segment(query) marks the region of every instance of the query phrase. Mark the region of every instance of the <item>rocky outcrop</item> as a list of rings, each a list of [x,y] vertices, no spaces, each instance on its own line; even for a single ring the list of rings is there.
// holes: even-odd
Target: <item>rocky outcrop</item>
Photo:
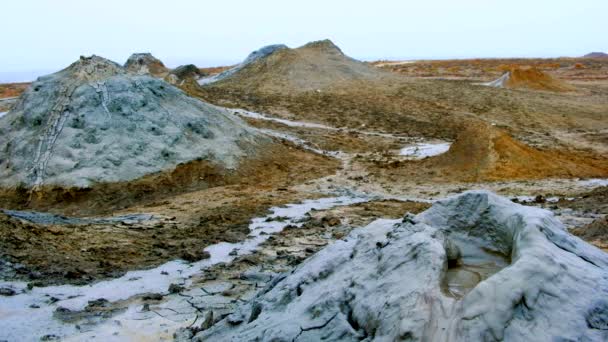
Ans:
[[[255,151],[266,138],[227,111],[192,98],[163,80],[144,75],[138,76],[131,74],[118,64],[97,56],[81,59],[62,71],[37,79],[21,97],[15,108],[0,119],[0,187],[15,187],[38,188],[44,185],[87,187],[99,182],[128,181],[151,173],[170,169],[181,163],[196,160],[206,160],[226,168],[235,168],[240,159]]]
[[[192,64],[183,65],[176,68],[171,71],[165,78],[165,80],[172,84],[180,84],[186,80],[191,79],[196,81],[202,77],[206,76],[206,74],[202,72],[199,68]]]
[[[139,75],[144,75],[149,74],[156,77],[164,77],[169,73],[169,69],[158,59],[149,53],[134,53],[129,57],[124,66],[127,71]]]
[[[608,255],[566,232],[562,224],[548,211],[520,205],[485,191],[473,191],[437,202],[428,210],[416,216],[406,215],[402,221],[378,220],[366,227],[353,231],[348,237],[329,246],[302,264],[292,273],[280,276],[235,312],[195,336],[195,340],[242,341],[394,341],[398,340],[413,341],[605,341],[608,333]]]

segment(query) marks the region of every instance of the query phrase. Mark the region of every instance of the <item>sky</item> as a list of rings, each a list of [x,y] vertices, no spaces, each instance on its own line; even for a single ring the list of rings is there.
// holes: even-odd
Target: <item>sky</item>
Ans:
[[[123,64],[132,52],[150,52],[170,67],[192,63],[203,67],[238,63],[250,52],[264,45],[282,43],[294,48],[311,41],[329,38],[350,56],[364,60],[387,59],[434,59],[484,57],[541,57],[580,56],[592,51],[608,51],[608,0],[431,0],[419,1],[377,0],[359,1],[325,0],[283,1],[273,0],[216,0],[212,1],[176,0],[171,1],[141,0],[19,0],[4,2],[0,7],[0,20],[4,32],[0,54],[0,81],[15,81],[19,78],[30,78],[64,68],[82,55],[96,54]]]

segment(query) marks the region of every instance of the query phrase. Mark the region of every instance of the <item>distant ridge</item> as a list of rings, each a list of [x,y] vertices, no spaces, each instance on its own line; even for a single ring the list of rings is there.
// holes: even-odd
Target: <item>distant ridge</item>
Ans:
[[[608,54],[603,52],[592,52],[583,56],[583,58],[608,58]]]

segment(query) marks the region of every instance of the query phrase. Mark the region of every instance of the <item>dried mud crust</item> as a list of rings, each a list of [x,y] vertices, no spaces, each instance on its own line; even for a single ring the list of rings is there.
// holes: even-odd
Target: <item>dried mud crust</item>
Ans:
[[[224,317],[234,311],[235,306],[244,301],[251,299],[255,292],[267,285],[273,278],[281,273],[289,272],[298,264],[330,243],[345,236],[355,227],[366,224],[380,217],[389,218],[401,218],[405,212],[419,213],[430,205],[424,203],[390,200],[381,200],[324,210],[312,211],[303,220],[304,225],[300,228],[291,227],[271,237],[252,254],[239,256],[232,262],[228,264],[221,263],[210,267],[192,277],[192,284],[186,287],[174,286],[165,292],[139,295],[126,300],[110,302],[102,298],[90,302],[83,311],[57,310],[55,317],[67,323],[83,325],[104,323],[132,306],[142,306],[139,319],[146,319],[146,314],[159,315],[171,320],[190,322],[187,331],[196,332],[207,325]]]
[[[166,174],[156,175],[133,183],[112,185],[74,193],[61,189],[39,194],[27,203],[27,193],[11,192],[11,197],[3,196],[4,208],[8,203],[15,209],[47,211],[71,216],[114,215],[133,213],[150,213],[159,218],[151,222],[129,225],[122,224],[40,225],[2,216],[0,223],[0,259],[17,265],[5,267],[12,270],[7,276],[35,280],[42,284],[67,281],[76,283],[117,276],[129,270],[152,267],[173,259],[197,260],[206,257],[202,252],[205,246],[222,241],[234,242],[243,240],[249,234],[248,223],[254,217],[261,216],[271,207],[315,197],[320,195],[289,191],[288,187],[313,179],[333,174],[340,163],[336,160],[307,152],[286,143],[282,145],[276,144],[256,159],[248,161],[239,168],[238,173],[210,172],[208,168],[190,164]]]
[[[596,133],[608,128],[605,112],[608,107],[608,88],[591,85],[581,86],[578,93],[542,93],[526,90],[499,89],[475,85],[465,81],[428,80],[401,78],[382,81],[363,81],[342,83],[320,91],[299,92],[294,90],[272,93],[240,88],[238,84],[199,87],[194,84],[184,85],[184,89],[190,94],[219,105],[244,108],[288,119],[323,123],[335,127],[357,128],[416,136],[452,139],[457,135],[460,123],[470,121],[484,121],[506,130],[516,138],[525,142],[541,146],[554,146],[562,141],[553,135],[554,131],[565,132]]]
[[[247,118],[247,123],[255,127],[288,133],[297,137],[309,143],[316,148],[326,151],[339,151],[349,153],[363,153],[384,152],[389,153],[400,148],[410,140],[406,137],[388,137],[377,135],[364,134],[356,131],[345,129],[333,130],[295,127],[291,127],[280,123],[269,121],[253,119]]]
[[[159,219],[141,224],[126,225],[121,223],[102,225],[95,224],[73,225],[41,225],[22,221],[0,214],[0,241],[1,259],[18,264],[8,276],[30,280],[40,285],[65,282],[84,283],[98,279],[119,276],[129,270],[150,268],[175,259],[195,261],[208,257],[203,251],[205,246],[223,241],[234,242],[245,240],[249,232],[248,224],[253,217],[263,216],[270,207],[304,200],[305,195],[288,191],[266,190],[249,186],[225,186],[190,193],[131,210],[153,213]]]
[[[179,259],[194,261],[209,257],[203,251],[205,246],[221,242],[235,242],[244,240],[249,233],[249,222],[254,217],[263,216],[270,207],[295,202],[319,195],[307,195],[293,191],[273,190],[262,192],[257,187],[229,186],[199,191],[172,198],[167,201],[131,209],[153,213],[158,219],[140,224],[125,224],[41,225],[23,221],[0,214],[0,248],[3,252],[0,258],[5,264],[4,277],[29,280],[35,285],[45,285],[64,282],[83,284],[94,280],[120,276],[129,270],[153,267],[170,260]],[[429,207],[426,203],[386,200],[357,204],[324,211],[312,211],[304,229],[289,229],[280,235],[285,239],[321,234],[331,226],[331,236],[338,238],[345,236],[352,227],[364,225],[379,217],[397,218],[408,212],[419,212]]]

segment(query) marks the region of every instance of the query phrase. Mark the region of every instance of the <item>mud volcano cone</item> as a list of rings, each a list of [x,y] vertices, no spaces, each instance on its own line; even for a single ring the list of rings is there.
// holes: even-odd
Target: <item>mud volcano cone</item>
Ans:
[[[0,120],[0,186],[4,188],[40,188],[44,186],[75,187],[91,187],[98,183],[106,183],[128,181],[153,173],[172,169],[178,164],[196,160],[205,160],[226,169],[236,169],[240,160],[255,152],[268,139],[225,110],[192,98],[163,80],[144,75],[134,75],[112,61],[97,56],[83,57],[62,71],[37,79],[21,97],[17,106]]]
[[[559,92],[572,91],[574,88],[563,82],[536,68],[525,68],[515,67],[493,82],[485,83],[485,85],[495,87],[517,89],[521,88]]]

